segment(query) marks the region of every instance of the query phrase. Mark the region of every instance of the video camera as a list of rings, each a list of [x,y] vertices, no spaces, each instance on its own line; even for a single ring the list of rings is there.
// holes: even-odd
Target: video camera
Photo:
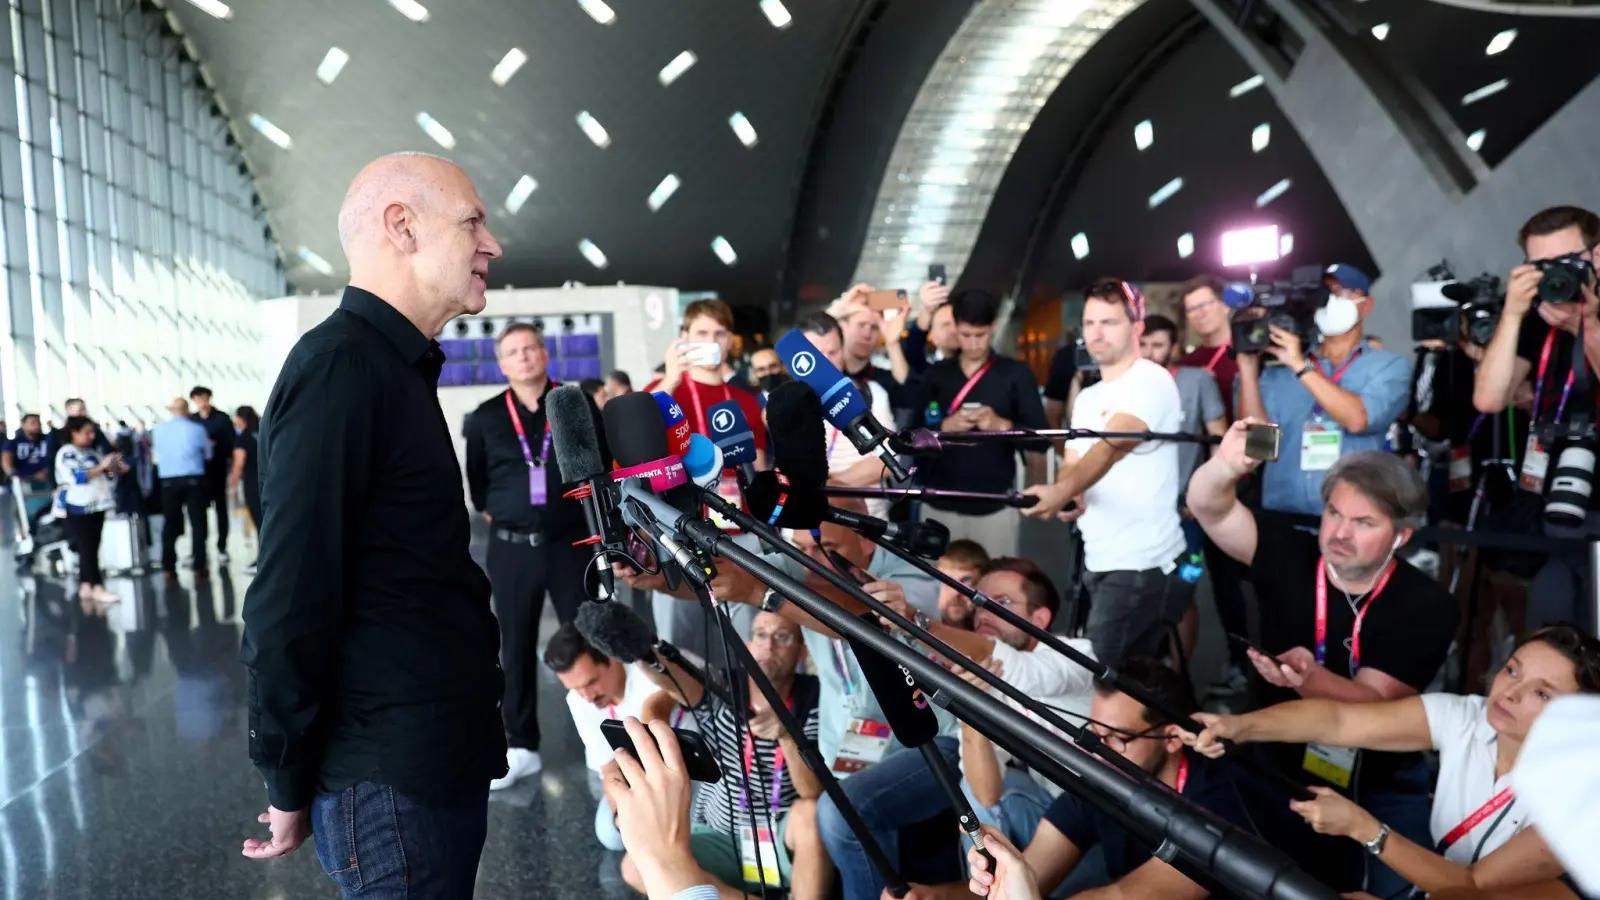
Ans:
[[[1295,334],[1306,351],[1317,345],[1320,335],[1314,323],[1315,312],[1327,304],[1330,293],[1324,281],[1325,267],[1320,265],[1295,267],[1290,282],[1230,283],[1224,287],[1223,300],[1233,311],[1230,318],[1234,353],[1259,353],[1271,346],[1269,327],[1278,327]]]
[[[1486,272],[1466,281],[1456,280],[1446,262],[1427,271],[1428,281],[1412,285],[1412,335],[1414,341],[1437,340],[1452,344],[1465,335],[1471,343],[1487,347],[1498,325],[1505,298],[1500,277]]]

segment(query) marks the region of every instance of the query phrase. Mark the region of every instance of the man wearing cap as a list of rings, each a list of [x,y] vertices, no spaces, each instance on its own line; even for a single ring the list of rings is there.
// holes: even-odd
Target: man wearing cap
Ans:
[[[1323,510],[1320,490],[1324,474],[1340,456],[1354,452],[1383,449],[1388,429],[1406,407],[1409,392],[1410,366],[1405,358],[1374,347],[1364,338],[1363,323],[1373,308],[1369,276],[1350,265],[1335,264],[1323,276],[1330,293],[1327,303],[1314,314],[1320,341],[1309,354],[1294,333],[1272,326],[1271,343],[1264,354],[1238,353],[1238,415],[1277,423],[1281,430],[1279,461],[1263,468],[1263,505],[1270,510],[1319,516]],[[1263,367],[1263,354],[1280,364]]]

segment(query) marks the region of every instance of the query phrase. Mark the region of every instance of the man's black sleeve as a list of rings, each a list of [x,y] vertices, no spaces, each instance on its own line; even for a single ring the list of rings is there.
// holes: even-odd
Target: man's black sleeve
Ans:
[[[320,752],[313,738],[333,671],[343,611],[347,537],[368,498],[377,434],[375,411],[382,407],[381,384],[360,359],[346,353],[326,352],[311,356],[283,374],[266,409],[259,445],[263,521],[260,528],[259,571],[244,601],[241,659],[246,668],[250,756],[265,780],[270,805],[286,812],[307,808],[316,791]]]
[[[465,472],[467,479],[470,499],[475,510],[483,513],[486,509],[489,478],[487,449],[481,425],[475,413],[469,413],[464,421],[463,432],[466,442]]]
[[[914,376],[923,373],[928,366],[927,349],[928,334],[913,320],[908,322],[899,339],[904,354],[910,371]]]
[[[1067,344],[1058,349],[1053,356],[1044,390],[1044,398],[1065,403],[1069,395],[1072,380],[1076,372],[1076,347],[1072,344]]]
[[[1030,369],[1024,364],[1019,364],[1016,368],[1016,374],[1014,384],[1016,415],[1013,421],[1013,428],[1038,430],[1050,428],[1045,414],[1038,384]],[[1019,443],[1019,449],[1036,452],[1046,452],[1050,446],[1048,440],[1041,439]]]

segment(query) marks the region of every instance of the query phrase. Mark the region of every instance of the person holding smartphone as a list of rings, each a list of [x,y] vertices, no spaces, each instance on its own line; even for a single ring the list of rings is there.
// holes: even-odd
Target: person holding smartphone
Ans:
[[[118,452],[103,453],[93,446],[98,433],[97,425],[85,416],[69,417],[64,428],[69,441],[55,457],[56,478],[61,487],[56,496],[56,512],[65,518],[65,528],[78,555],[79,600],[108,604],[117,602],[121,599],[106,589],[99,562],[99,549],[106,513],[113,508],[112,478],[129,470]]]

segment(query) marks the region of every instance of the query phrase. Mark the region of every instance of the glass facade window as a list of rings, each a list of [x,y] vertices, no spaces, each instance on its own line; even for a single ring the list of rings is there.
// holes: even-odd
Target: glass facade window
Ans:
[[[32,411],[59,422],[66,399],[81,396],[101,421],[155,422],[170,399],[201,383],[212,388],[220,406],[261,405],[257,301],[288,292],[283,268],[243,159],[195,65],[158,10],[131,0],[0,0],[0,71],[12,74],[9,97],[0,92],[0,289],[7,316],[0,334],[0,388],[8,428]]]

